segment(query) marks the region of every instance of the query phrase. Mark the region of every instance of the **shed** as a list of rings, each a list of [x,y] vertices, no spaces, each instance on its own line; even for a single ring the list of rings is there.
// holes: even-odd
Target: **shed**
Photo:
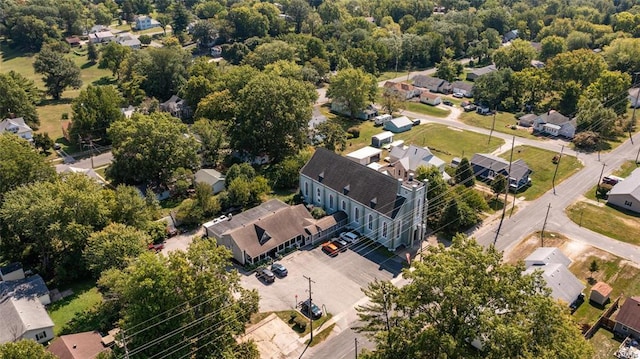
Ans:
[[[442,99],[439,95],[432,93],[426,92],[425,90],[420,96],[420,102],[423,103],[434,106],[438,105],[442,103]]]
[[[413,126],[413,122],[409,118],[405,116],[400,116],[402,117],[395,118],[389,121],[384,124],[384,129],[390,131],[394,133],[399,133],[409,131]]]
[[[373,136],[372,139],[371,145],[374,147],[380,148],[386,144],[390,144],[393,140],[393,133],[389,131],[384,131],[386,132],[383,132]]]
[[[369,146],[365,147],[350,153],[346,155],[346,159],[347,158],[355,162],[363,165],[367,165],[374,162],[378,162],[380,159],[380,155],[383,151],[381,149]]]
[[[589,300],[593,302],[603,306],[609,301],[611,292],[613,290],[611,286],[604,282],[597,282],[591,289]]]

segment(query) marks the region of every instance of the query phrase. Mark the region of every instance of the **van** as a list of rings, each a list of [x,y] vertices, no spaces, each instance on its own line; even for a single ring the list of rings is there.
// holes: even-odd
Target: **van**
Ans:
[[[387,122],[391,120],[392,120],[392,116],[390,114],[386,114],[384,115],[380,115],[375,117],[374,120],[374,125],[378,126],[382,125]]]

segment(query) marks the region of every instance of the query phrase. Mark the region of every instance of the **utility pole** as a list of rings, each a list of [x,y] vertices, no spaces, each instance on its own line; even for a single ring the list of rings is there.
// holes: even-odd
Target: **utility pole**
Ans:
[[[638,164],[638,160],[640,155],[640,147],[636,156],[635,163]]]
[[[358,357],[358,341],[357,336],[355,339],[354,337],[355,343],[355,359],[359,358]]]
[[[541,247],[544,247],[544,233],[548,217],[551,206],[551,204],[549,203],[545,218],[542,229],[541,236]]]
[[[503,223],[506,211],[506,207],[508,198],[508,192],[510,187],[511,175],[511,166],[513,157],[513,153],[515,141],[515,136],[513,136],[512,139],[512,145],[511,149],[510,160],[508,170],[506,181],[507,182],[505,188],[505,200],[503,206],[503,210],[499,226],[496,232],[496,236],[494,240],[494,244],[496,243],[498,238],[501,227]]]
[[[129,354],[126,341],[126,334],[123,328],[122,333],[122,341],[125,352],[125,359],[129,359]]]
[[[307,315],[309,316],[310,322],[310,343],[312,343],[313,339],[313,316],[311,308],[312,306],[312,299],[311,282],[315,283],[310,277],[304,276],[303,277],[308,280],[309,290],[308,288],[309,296],[309,300],[308,311]]]
[[[599,186],[600,188],[600,183],[602,179],[603,174],[606,163],[603,163],[603,164],[600,176],[599,176],[596,188],[596,197],[597,199],[598,192]]]
[[[556,163],[556,167],[554,173],[552,181],[553,191],[554,195],[556,194],[555,185],[555,181],[557,173],[561,159],[563,153],[564,145],[563,145],[558,159]]]
[[[489,136],[488,143],[489,145],[491,140],[493,131],[494,131],[496,116],[497,110],[497,106],[494,110],[492,124]]]

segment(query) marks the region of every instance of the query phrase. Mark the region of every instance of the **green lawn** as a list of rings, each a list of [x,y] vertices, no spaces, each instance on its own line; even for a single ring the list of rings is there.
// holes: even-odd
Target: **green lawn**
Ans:
[[[377,78],[378,83],[379,82],[388,80],[404,76],[403,82],[411,83],[411,80],[407,81],[407,71],[399,68],[397,72],[393,71],[385,71],[380,74]]]
[[[496,115],[494,131],[500,132],[521,137],[536,139],[539,139],[527,130],[521,128],[515,129],[510,128],[517,123],[517,122],[513,114],[506,112],[498,112]],[[472,111],[473,112],[465,112],[459,116],[459,120],[464,123],[473,126],[487,129],[491,129],[493,121],[493,116],[491,115],[485,116]]]
[[[527,188],[522,194],[527,200],[532,200],[537,198],[552,188],[552,182],[553,176],[556,166],[552,161],[553,157],[557,153],[528,146],[519,146],[514,149],[513,156],[513,160],[522,159],[527,163],[529,167],[533,172],[531,176],[532,183],[531,187]],[[556,186],[584,166],[575,157],[564,155],[559,165],[556,180]],[[501,158],[510,159],[510,151],[501,155]]]
[[[448,116],[452,112],[449,110],[445,110],[438,107],[425,104],[418,102],[406,101],[405,106],[406,110],[430,116],[441,118]]]
[[[281,320],[291,326],[293,330],[297,332],[301,338],[302,337],[310,333],[309,319],[298,311],[296,310],[287,310],[285,311],[280,311],[274,312]],[[322,325],[332,317],[332,314],[326,312],[321,318],[313,321],[313,325],[315,329],[321,328]],[[301,328],[297,326],[294,320],[291,319],[294,317],[299,321],[302,321],[306,323],[305,329],[301,331]]]
[[[636,245],[640,245],[640,219],[637,214],[630,212],[624,212],[607,205],[600,207],[590,203],[584,202],[577,202],[570,206],[565,210],[569,218],[576,223],[593,231],[618,240]]]
[[[594,354],[593,359],[609,359],[614,358],[614,355],[621,343],[620,341],[616,339],[612,333],[606,330],[601,328],[595,334],[590,340],[595,350]]]
[[[71,288],[74,292],[74,294],[50,305],[47,310],[55,326],[54,331],[55,335],[58,335],[71,320],[78,315],[92,308],[102,301],[102,297],[95,286],[95,283],[87,282],[83,282],[71,286]],[[59,288],[62,290],[67,288]]]

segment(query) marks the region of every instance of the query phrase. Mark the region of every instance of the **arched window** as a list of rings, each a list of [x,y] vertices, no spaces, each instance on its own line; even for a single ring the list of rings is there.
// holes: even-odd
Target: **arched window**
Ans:
[[[332,209],[333,209],[333,197],[331,194],[329,197],[329,208]]]
[[[305,196],[308,197],[309,195],[308,181],[307,183],[306,181],[304,185],[305,191]]]
[[[317,202],[320,203],[321,203],[321,189],[319,188],[317,188]]]
[[[354,211],[354,218],[355,216],[354,221],[357,223],[359,223],[359,209],[357,206]]]
[[[383,222],[382,236],[386,238],[387,236],[387,223],[385,222]]]
[[[373,226],[373,216],[370,214],[369,213],[368,220],[368,229],[371,230],[372,230]]]

